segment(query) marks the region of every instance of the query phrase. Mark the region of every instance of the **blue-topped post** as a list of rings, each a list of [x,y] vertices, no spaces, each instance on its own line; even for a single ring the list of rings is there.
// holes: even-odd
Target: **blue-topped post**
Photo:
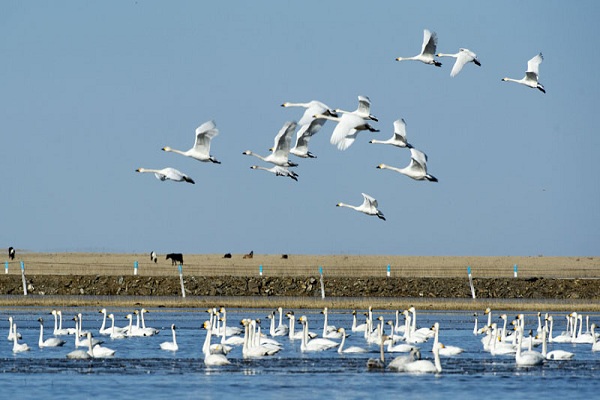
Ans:
[[[518,268],[517,264],[514,264],[514,278],[517,278],[518,276]]]
[[[468,266],[467,269],[469,281],[472,297],[474,299],[476,298],[475,291],[472,279],[471,268],[472,267]]]
[[[323,269],[320,265],[319,270],[320,276],[321,294],[322,299],[326,298],[325,297],[324,283],[323,274]]]
[[[27,286],[26,282],[25,271],[24,262],[22,261],[20,262],[22,278],[23,292],[25,296],[28,294],[27,291]]]
[[[391,267],[388,263],[387,268],[387,277],[390,277],[391,273]]]
[[[178,267],[179,273],[180,281],[182,297],[184,298],[186,297],[185,293],[184,282],[183,277],[182,266],[180,263]]]
[[[263,276],[263,267],[261,264],[259,267],[259,275],[262,276]]]
[[[7,261],[5,261],[5,274],[8,274],[9,266],[9,262]]]
[[[134,275],[138,275],[138,261],[135,261],[134,264]]]

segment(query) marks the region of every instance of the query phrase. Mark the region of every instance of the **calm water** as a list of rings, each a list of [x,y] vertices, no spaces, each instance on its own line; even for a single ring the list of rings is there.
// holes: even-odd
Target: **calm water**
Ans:
[[[206,332],[200,327],[209,315],[203,310],[181,309],[153,309],[146,316],[146,325],[161,329],[160,334],[152,337],[115,340],[97,334],[103,317],[96,309],[63,309],[63,327],[75,326],[71,318],[78,312],[83,313],[83,327],[105,341],[104,346],[117,350],[113,359],[69,360],[64,356],[75,348],[73,336],[63,336],[68,343],[62,348],[38,349],[39,317],[44,317],[46,338],[51,336],[54,320],[49,309],[31,308],[3,308],[0,312],[3,330],[0,351],[0,398],[92,398],[96,400],[127,398],[162,399],[168,397],[180,399],[195,398],[278,398],[284,395],[290,398],[329,398],[334,399],[365,398],[376,393],[384,398],[445,398],[478,399],[490,394],[519,399],[543,395],[552,398],[597,398],[600,391],[600,352],[592,353],[591,345],[551,344],[548,350],[560,348],[576,353],[572,361],[548,361],[541,367],[524,368],[515,366],[514,356],[493,356],[482,350],[481,337],[473,335],[473,312],[418,312],[417,324],[427,328],[436,321],[440,322],[440,342],[463,347],[465,352],[455,357],[442,357],[443,373],[435,375],[411,375],[390,371],[369,371],[366,367],[367,358],[378,357],[379,346],[366,344],[362,334],[351,332],[345,346],[356,345],[369,348],[370,353],[354,355],[339,355],[335,350],[313,353],[300,353],[300,341],[278,338],[285,348],[277,355],[259,360],[244,360],[240,348],[235,348],[228,356],[232,366],[205,368],[201,351]],[[12,351],[12,343],[6,340],[9,315],[14,317],[24,341],[31,347],[31,351],[14,355]],[[229,326],[237,325],[242,318],[261,318],[263,330],[268,332],[269,320],[265,318],[269,310],[255,310],[229,309],[227,314]],[[330,310],[329,323],[350,330],[353,318],[349,310]],[[296,317],[305,314],[309,319],[311,331],[322,333],[323,317],[319,310],[295,310]],[[170,326],[173,322],[177,327],[177,339],[180,349],[174,353],[160,350],[159,343],[171,340]],[[127,325],[126,314],[132,311],[128,309],[109,309],[116,315],[118,327]],[[555,317],[555,335],[566,328],[566,320],[561,313],[553,313]],[[526,314],[526,327],[535,330],[538,321],[534,314]],[[431,341],[420,346],[423,358],[432,358]],[[394,319],[393,311],[376,312],[375,317],[382,315],[388,320]],[[600,322],[599,314],[591,314],[591,322]],[[501,321],[496,311],[493,322]],[[386,354],[387,362],[396,355]],[[487,320],[479,316],[480,326]]]

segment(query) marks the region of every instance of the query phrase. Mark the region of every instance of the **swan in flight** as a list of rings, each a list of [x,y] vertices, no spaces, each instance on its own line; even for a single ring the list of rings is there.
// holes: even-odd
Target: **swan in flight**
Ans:
[[[339,345],[337,352],[341,354],[358,353],[364,353],[368,352],[368,350],[364,348],[356,346],[352,346],[345,348],[344,348],[346,336],[345,328],[341,327],[338,330],[341,336],[341,342]]]
[[[264,157],[249,150],[243,152],[242,154],[254,156],[266,162],[268,162],[281,167],[294,167],[299,165],[288,160],[291,144],[291,139],[297,126],[296,122],[291,121],[285,123],[276,136],[274,140],[274,145],[271,154]]]
[[[308,150],[308,144],[311,137],[317,133],[325,123],[327,119],[321,118],[314,118],[314,115],[318,114],[335,115],[329,107],[320,101],[313,100],[307,103],[296,103],[286,102],[281,105],[283,107],[301,107],[305,108],[304,114],[298,122],[299,129],[297,133],[295,146],[290,149],[290,153],[301,158],[315,158],[317,157]]]
[[[539,66],[543,60],[543,56],[541,52],[528,61],[528,65],[526,73],[524,78],[518,80],[505,77],[501,81],[506,81],[518,83],[527,86],[531,88],[538,88],[541,92],[546,93],[544,86],[538,82],[539,76]]]
[[[334,129],[330,139],[330,143],[336,146],[339,150],[343,151],[349,148],[354,142],[359,132],[365,130],[372,132],[380,132],[373,127],[363,118],[352,113],[345,113],[338,117],[322,114],[316,114],[314,118],[323,118],[338,122]]]
[[[362,193],[363,198],[363,203],[359,206],[355,206],[340,202],[335,205],[338,207],[345,207],[350,208],[368,215],[376,216],[380,219],[385,221],[386,219],[383,214],[378,208],[378,203],[376,199],[367,194]]]
[[[431,32],[425,28],[424,33],[422,48],[421,53],[415,56],[411,57],[400,57],[396,58],[396,61],[413,60],[422,62],[426,64],[434,65],[437,67],[441,67],[442,63],[438,61],[434,58],[436,52],[437,42],[437,36],[435,32]]]
[[[412,148],[413,146],[407,142],[406,135],[406,125],[404,119],[399,119],[393,122],[394,130],[394,135],[390,139],[384,140],[378,140],[374,139],[369,141],[369,143],[376,144],[386,144],[402,148]]]
[[[375,168],[382,169],[388,169],[405,175],[415,180],[426,180],[432,182],[438,182],[438,179],[431,175],[427,173],[427,156],[422,152],[414,148],[410,148],[411,156],[411,160],[408,166],[403,168],[392,167],[385,164],[380,164]]]
[[[345,114],[349,113],[360,117],[366,120],[372,120],[378,122],[378,119],[370,113],[371,103],[370,98],[366,96],[362,96],[358,95],[358,105],[357,109],[351,112],[340,109],[335,109],[333,113],[340,113]]]
[[[173,341],[171,342],[167,341],[160,343],[160,347],[162,350],[173,351],[177,351],[179,348],[176,339],[176,327],[173,323],[171,326],[172,336]]]
[[[292,171],[287,168],[276,165],[270,168],[263,167],[261,166],[254,165],[249,168],[256,170],[263,170],[272,173],[276,176],[288,177],[295,181],[298,181],[298,174]]]
[[[172,152],[195,159],[202,162],[210,162],[220,164],[221,162],[214,158],[210,153],[210,145],[213,138],[218,135],[219,131],[216,127],[214,121],[208,121],[199,126],[196,130],[194,146],[190,149],[186,151],[182,151],[174,149],[168,146],[162,148],[163,151]]]
[[[40,334],[38,344],[40,348],[49,347],[59,347],[63,346],[66,342],[63,340],[59,338],[54,337],[44,340],[43,335],[44,331],[43,320],[44,319],[40,318],[38,320],[40,324]]]
[[[472,62],[477,66],[481,66],[480,62],[477,58],[476,54],[468,49],[464,48],[460,48],[458,53],[452,54],[438,53],[436,57],[452,57],[456,58],[456,60],[450,74],[451,77],[455,77],[462,69],[467,63]]]
[[[17,327],[16,323],[13,323],[12,328],[13,326],[13,350],[12,348],[13,353],[18,353],[28,351],[30,350],[30,347],[25,343],[18,343],[18,339],[20,336],[17,331]]]
[[[167,167],[159,170],[157,169],[137,168],[135,172],[146,173],[154,173],[155,177],[161,181],[170,180],[178,182],[187,182],[193,184],[195,184],[194,180],[185,174],[178,170],[170,167]]]

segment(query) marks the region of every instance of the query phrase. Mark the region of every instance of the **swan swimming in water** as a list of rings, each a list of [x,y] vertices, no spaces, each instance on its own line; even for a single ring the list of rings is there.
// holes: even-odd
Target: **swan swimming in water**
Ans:
[[[448,356],[452,356],[460,354],[465,351],[463,348],[456,346],[450,346],[442,345],[439,341],[439,323],[435,322],[433,326],[434,334],[434,340],[433,347],[439,347],[439,351],[440,355]]]
[[[216,124],[212,120],[202,124],[196,129],[194,145],[191,149],[184,151],[174,149],[168,146],[162,148],[163,151],[176,153],[203,162],[210,162],[220,164],[221,162],[219,161],[210,154],[210,150],[211,140],[219,134],[219,130],[216,128]]]
[[[575,355],[574,353],[559,349],[548,352],[547,349],[547,343],[546,336],[548,332],[545,326],[542,329],[542,355],[548,360],[568,360],[573,359]]]
[[[438,61],[434,58],[436,52],[437,42],[437,36],[435,32],[432,32],[425,28],[424,32],[421,52],[417,55],[412,57],[397,57],[395,61],[413,60],[422,62],[426,64],[433,65],[437,67],[441,67],[442,63]]]
[[[66,342],[63,340],[59,338],[54,337],[44,340],[43,337],[44,331],[43,320],[44,319],[40,318],[38,320],[40,324],[40,334],[38,344],[40,348],[51,347],[59,347],[63,346]]]
[[[173,341],[171,342],[167,341],[160,344],[160,348],[163,350],[172,351],[177,351],[179,348],[176,339],[176,327],[173,323],[171,326],[172,336]]]
[[[538,82],[539,76],[539,66],[543,60],[543,56],[541,52],[528,61],[528,65],[525,77],[519,80],[505,77],[502,81],[510,82],[514,82],[532,88],[536,88],[542,92],[546,93],[544,86]]]
[[[112,357],[116,351],[110,348],[104,347],[99,344],[94,345],[92,336],[91,332],[87,332],[87,336],[88,352],[92,358],[105,358]]]
[[[9,316],[8,320],[9,322],[9,333],[6,340],[13,341],[15,333],[14,326],[14,320],[12,316]],[[20,333],[16,333],[18,339],[21,339],[22,337]]]
[[[470,62],[471,62],[478,66],[482,66],[480,62],[477,58],[476,54],[468,49],[464,48],[460,48],[458,53],[452,54],[438,53],[436,57],[450,57],[457,58],[451,71],[451,77],[454,77],[462,70],[463,66]]]
[[[136,169],[136,172],[145,173],[154,173],[155,177],[161,181],[170,180],[177,182],[187,182],[193,184],[195,184],[194,180],[185,174],[178,170],[171,167],[167,167],[162,169],[156,169],[140,168]]]
[[[363,197],[363,202],[360,206],[355,206],[340,202],[335,205],[338,207],[345,207],[350,208],[363,213],[367,215],[376,216],[380,219],[385,221],[386,219],[383,214],[378,208],[378,203],[376,199],[365,193],[361,193]]]
[[[356,353],[364,353],[368,352],[368,350],[364,348],[357,346],[351,346],[347,348],[344,348],[346,336],[345,328],[341,327],[337,329],[340,334],[341,338],[341,343],[339,344],[337,352],[341,354]]]
[[[18,343],[18,340],[19,336],[17,331],[17,327],[16,323],[12,323],[14,324],[12,325],[14,334],[13,335],[13,347],[12,349],[13,353],[18,353],[28,351],[30,350],[30,347],[25,343]]]
[[[325,338],[315,338],[309,340],[308,335],[309,328],[308,323],[308,318],[304,315],[297,320],[302,323],[303,329],[303,336],[301,346],[301,351],[304,352],[322,351],[330,349],[338,346],[339,344],[332,340]]]

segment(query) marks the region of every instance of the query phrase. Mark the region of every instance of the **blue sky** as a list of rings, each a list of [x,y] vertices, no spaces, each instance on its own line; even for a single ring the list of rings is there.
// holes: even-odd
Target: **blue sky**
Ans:
[[[320,254],[597,256],[600,239],[600,136],[597,130],[600,55],[588,45],[595,35],[600,2],[580,1],[576,6],[559,1],[505,2],[455,2],[273,1],[165,2],[140,0],[95,2],[36,2],[4,1],[0,6],[0,124],[3,182],[0,198],[1,218],[0,245],[31,251],[163,252],[208,253],[291,253]],[[355,109],[358,95],[369,96],[380,133],[361,132],[352,147],[342,153],[328,142],[335,123],[329,121],[309,144],[317,159],[296,159],[299,182],[249,168],[261,160],[241,154],[248,149],[264,155],[284,122],[301,118],[302,109],[280,107],[280,103],[319,100],[334,108]],[[403,168],[410,161],[408,150],[367,143],[371,138],[386,139],[393,134],[392,122],[404,117],[409,141],[429,156],[428,169],[440,182],[418,182],[400,174],[375,168],[380,162]],[[395,62],[395,57],[416,55],[420,50],[424,27],[438,33],[438,52],[453,53],[463,46],[476,52],[483,66],[467,65],[455,79],[449,76],[453,60],[444,57],[442,69],[416,62]],[[184,150],[191,147],[196,126],[213,118],[221,133],[213,140],[211,152],[222,164],[207,164],[160,150],[166,145]],[[541,51],[545,55],[539,74],[548,94],[500,79],[523,77],[528,60]],[[189,174],[197,184],[160,182],[151,175],[135,173],[137,167],[162,168],[170,166]],[[338,202],[361,204],[363,191],[376,198],[387,222],[336,206]]]

